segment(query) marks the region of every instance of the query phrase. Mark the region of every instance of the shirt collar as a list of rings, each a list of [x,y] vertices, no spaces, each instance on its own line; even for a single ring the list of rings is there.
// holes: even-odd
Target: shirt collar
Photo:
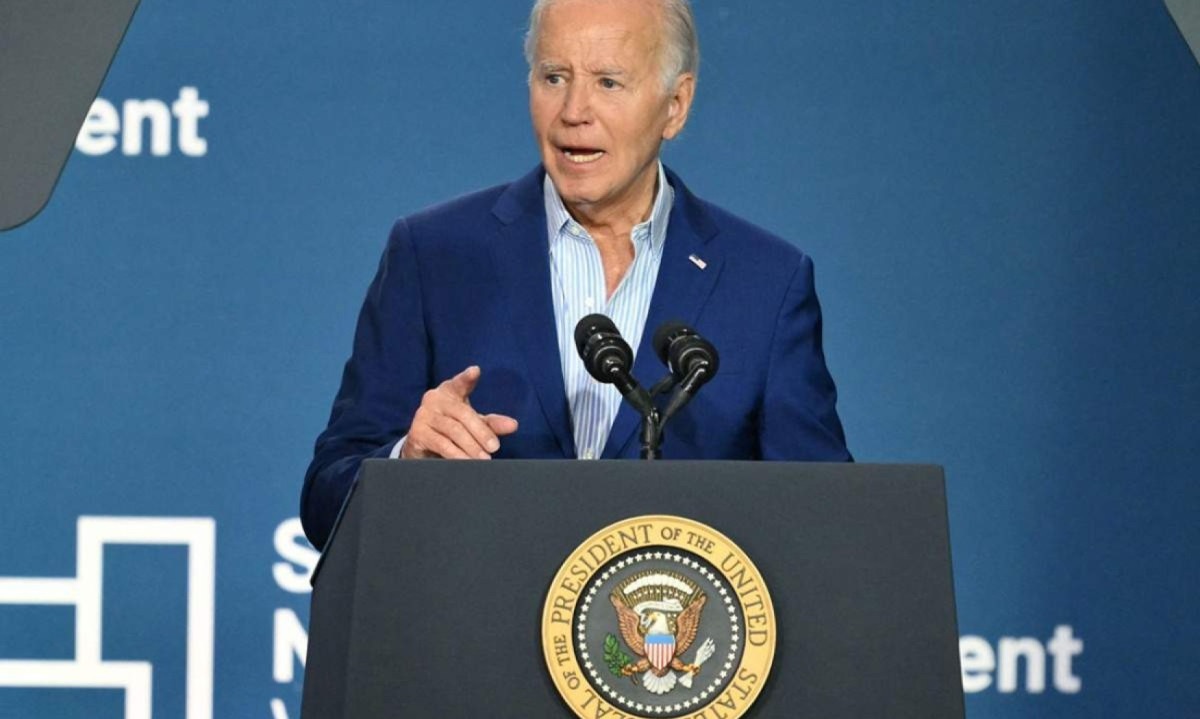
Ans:
[[[660,160],[657,164],[658,177],[656,194],[650,217],[647,221],[636,225],[630,234],[635,243],[642,237],[648,236],[651,248],[656,252],[660,252],[666,236],[666,230],[674,198],[674,191],[667,179],[663,165]],[[549,174],[547,172],[543,181],[543,194],[551,244],[555,244],[564,233],[590,239],[583,227],[576,223],[565,206]]]

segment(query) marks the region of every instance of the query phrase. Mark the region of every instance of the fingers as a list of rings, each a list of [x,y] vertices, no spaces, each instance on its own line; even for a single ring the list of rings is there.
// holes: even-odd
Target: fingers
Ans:
[[[455,444],[450,438],[437,433],[427,431],[418,433],[414,431],[410,433],[401,453],[402,458],[411,459],[424,458],[471,459],[476,458],[469,455]]]
[[[457,398],[465,401],[473,391],[478,381],[481,374],[481,369],[474,365],[467,368],[454,377],[442,383],[438,389],[444,389]]]
[[[482,416],[483,420],[495,435],[499,436],[503,436],[515,433],[518,428],[518,420],[504,415],[492,414]]]
[[[468,405],[461,401],[442,407],[443,412],[435,425],[435,429],[454,440],[459,447],[466,452],[482,459],[488,458],[491,453],[499,449],[499,440],[483,418]]]
[[[471,366],[425,394],[411,424],[401,455],[405,458],[489,459],[500,447],[499,436],[512,434],[517,428],[516,419],[501,415],[480,415],[471,408],[468,398],[478,382],[481,374],[479,366]]]
[[[478,459],[490,459],[490,453],[485,447],[487,443],[494,443],[497,449],[499,445],[498,440],[493,437],[482,441],[472,432],[469,424],[462,421],[458,418],[446,415],[441,415],[432,419],[432,427],[442,440],[447,440],[451,443],[443,457],[448,457]]]
[[[432,390],[427,392],[421,406],[415,415],[402,454],[405,458],[441,457],[455,459],[489,459],[490,452],[499,449],[499,440],[482,419],[463,401],[442,390]]]

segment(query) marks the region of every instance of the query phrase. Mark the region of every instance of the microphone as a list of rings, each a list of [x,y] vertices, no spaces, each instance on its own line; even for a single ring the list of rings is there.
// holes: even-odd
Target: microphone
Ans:
[[[719,358],[716,348],[693,329],[677,321],[671,321],[660,326],[656,332],[652,343],[658,357],[667,366],[676,382],[680,383],[683,391],[693,394],[702,386],[714,377],[719,367]]]
[[[649,395],[632,376],[633,352],[611,319],[601,314],[592,314],[581,319],[575,328],[574,337],[577,349],[585,367],[593,378],[602,383],[614,384],[622,395],[644,416],[649,416],[655,409]]]
[[[674,381],[678,383],[679,387],[662,413],[663,424],[692,399],[698,390],[715,376],[719,366],[719,357],[715,346],[690,327],[680,322],[673,321],[662,324],[656,332],[652,343],[658,357],[668,368]]]

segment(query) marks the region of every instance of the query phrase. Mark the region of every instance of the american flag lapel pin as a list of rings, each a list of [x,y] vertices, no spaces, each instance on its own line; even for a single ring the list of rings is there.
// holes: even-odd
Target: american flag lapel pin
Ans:
[[[689,255],[689,260],[697,267],[702,270],[706,269],[707,263],[695,254]]]

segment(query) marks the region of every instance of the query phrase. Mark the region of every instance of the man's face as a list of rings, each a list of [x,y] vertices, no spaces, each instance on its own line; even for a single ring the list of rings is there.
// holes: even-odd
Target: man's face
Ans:
[[[531,117],[544,165],[567,206],[591,214],[615,210],[645,211],[638,206],[653,187],[657,171],[656,161],[662,140],[673,138],[684,127],[695,81],[687,75],[675,86],[664,88],[662,78],[663,26],[659,4],[640,0],[558,0],[544,11],[535,52],[530,87]]]

